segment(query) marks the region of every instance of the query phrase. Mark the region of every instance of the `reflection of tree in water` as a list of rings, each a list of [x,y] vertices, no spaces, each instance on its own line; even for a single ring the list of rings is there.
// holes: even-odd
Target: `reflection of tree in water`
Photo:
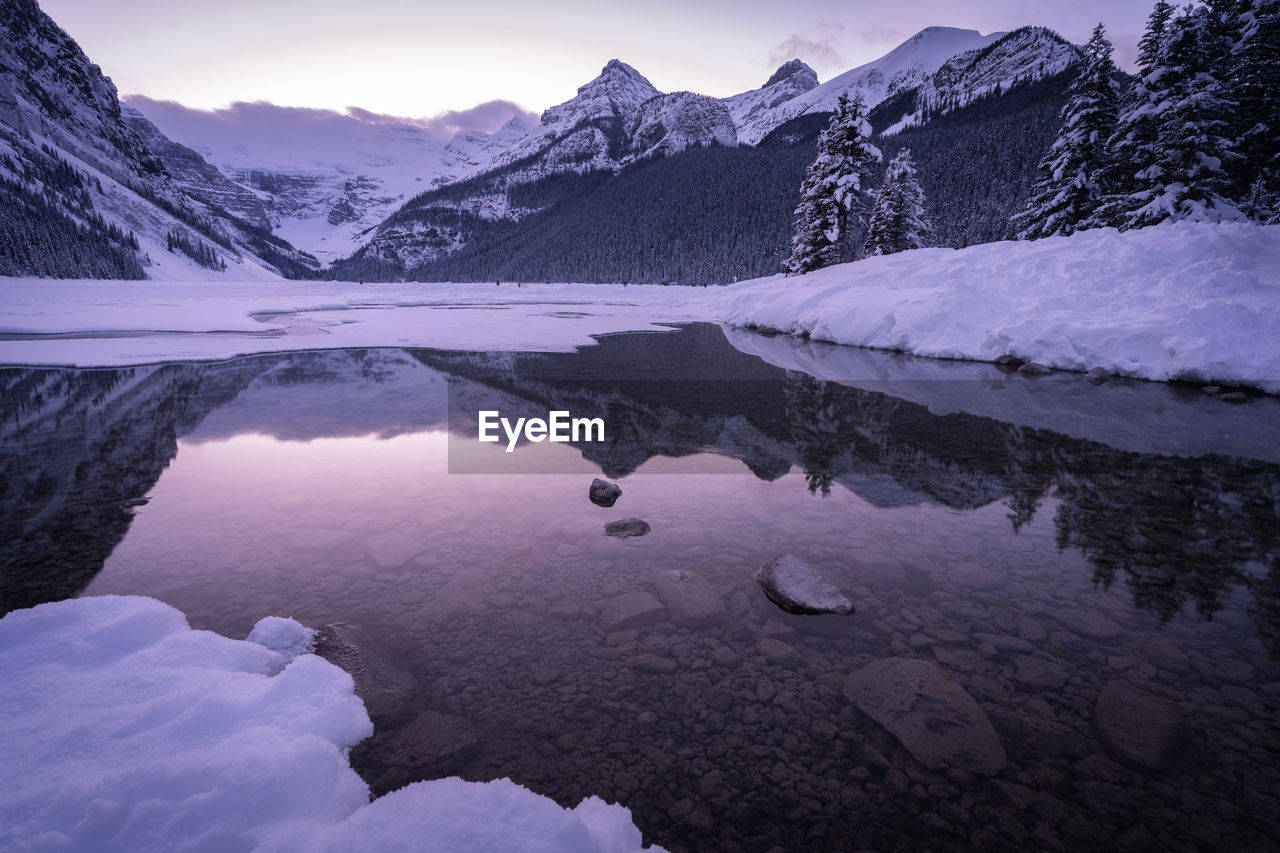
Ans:
[[[1277,473],[1272,465],[1213,456],[1192,460],[1123,453],[1097,446],[1095,456],[1079,453],[1074,471],[1060,478],[1059,495],[1062,501],[1055,520],[1059,548],[1076,547],[1094,564],[1094,582],[1107,587],[1122,577],[1137,606],[1168,620],[1190,602],[1205,619],[1220,611],[1233,585],[1253,586],[1256,598],[1264,586],[1249,580],[1244,567],[1252,561],[1275,563],[1273,554],[1280,531],[1276,513]]]
[[[785,399],[790,438],[811,493],[826,495],[848,470],[887,473],[899,484],[956,508],[975,508],[1003,498],[1015,533],[1032,521],[1043,498],[1052,493],[1059,503],[1054,519],[1058,548],[1078,548],[1093,566],[1094,582],[1105,587],[1122,580],[1135,605],[1167,621],[1189,604],[1206,620],[1221,610],[1234,587],[1245,586],[1251,591],[1250,612],[1271,655],[1280,659],[1280,574],[1275,553],[1280,535],[1276,496],[1280,494],[1280,469],[1264,463],[1213,456],[1189,459],[1132,453],[1054,433],[964,415],[932,416],[924,407],[886,395],[824,382],[794,371],[787,374]]]
[[[810,493],[829,496],[836,475],[849,467],[848,460],[841,460],[843,453],[858,459],[881,461],[885,457],[890,420],[901,401],[889,395],[858,392],[840,385],[819,380],[801,372],[787,371],[784,387],[785,411],[791,441]]]

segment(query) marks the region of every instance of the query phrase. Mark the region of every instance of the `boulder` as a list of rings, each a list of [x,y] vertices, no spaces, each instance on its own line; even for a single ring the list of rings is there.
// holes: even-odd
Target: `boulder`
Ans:
[[[692,627],[720,623],[727,615],[724,602],[708,582],[688,569],[660,570],[654,578],[654,585],[661,600],[669,613],[671,622],[684,627]]]
[[[885,728],[926,768],[939,769],[955,767],[981,775],[995,775],[1005,767],[1007,760],[1001,741],[983,710],[956,680],[946,677],[936,665],[914,658],[898,657],[877,660],[850,675],[845,685],[844,694],[858,709]]]
[[[628,538],[642,536],[651,531],[650,524],[638,518],[628,518],[616,521],[609,522],[604,525],[604,530],[607,535],[617,538]]]
[[[607,508],[612,507],[623,491],[619,486],[596,477],[592,482],[589,489],[589,498],[592,503],[598,506]]]
[[[825,613],[846,614],[853,613],[855,608],[849,599],[809,564],[800,558],[790,554],[782,554],[764,564],[753,576],[760,584],[768,598],[785,611],[796,614],[821,614]]]
[[[1095,724],[1100,740],[1110,756],[1122,764],[1138,769],[1149,770],[1161,769],[1169,765],[1188,731],[1187,723],[1174,704],[1166,700],[1146,694],[1124,681],[1114,680],[1106,685],[1100,694],[1095,710]]]

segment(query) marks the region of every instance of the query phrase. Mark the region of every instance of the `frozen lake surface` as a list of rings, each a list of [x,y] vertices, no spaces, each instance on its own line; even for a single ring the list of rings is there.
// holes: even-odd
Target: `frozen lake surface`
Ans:
[[[985,366],[933,362],[692,325],[673,332],[613,334],[578,352],[377,348],[270,353],[221,361],[98,369],[0,368],[0,590],[5,610],[60,598],[111,593],[152,595],[187,612],[192,625],[240,638],[268,614],[329,628],[330,653],[355,670],[376,729],[351,760],[379,794],[420,778],[512,779],[569,806],[592,794],[627,805],[646,837],[672,850],[1262,848],[1280,833],[1280,516],[1280,400],[1259,395],[1236,407],[1183,387],[1134,381],[1091,386],[1076,374],[1029,380]],[[532,417],[558,408],[607,420],[605,444],[521,444],[512,455],[473,441],[479,409]],[[778,553],[801,556],[854,602],[853,615],[794,616],[774,606],[751,576]],[[623,494],[608,510],[587,500],[592,477],[617,481]],[[634,516],[653,528],[635,539],[606,537],[603,524]],[[903,691],[916,666],[927,664],[919,692]],[[572,350],[577,332],[540,348]]]

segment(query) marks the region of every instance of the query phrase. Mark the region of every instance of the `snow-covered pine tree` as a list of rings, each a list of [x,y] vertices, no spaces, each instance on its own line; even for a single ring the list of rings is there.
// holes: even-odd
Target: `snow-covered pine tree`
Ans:
[[[1108,167],[1107,143],[1115,131],[1119,96],[1114,76],[1117,70],[1111,58],[1112,45],[1105,37],[1104,26],[1098,23],[1085,50],[1084,66],[1067,91],[1068,99],[1062,111],[1062,125],[1055,141],[1039,165],[1042,176],[1034,188],[1026,208],[1012,218],[1019,227],[1018,239],[1036,239],[1056,235],[1068,235],[1084,228],[1095,215],[1106,192],[1105,178]]]
[[[1230,188],[1228,164],[1234,158],[1228,116],[1233,105],[1223,82],[1214,71],[1224,65],[1220,53],[1229,43],[1220,36],[1214,11],[1207,6],[1189,8],[1171,22],[1157,52],[1155,69],[1142,82],[1158,82],[1149,107],[1156,123],[1156,136],[1151,163],[1135,174],[1137,190],[1120,200],[1118,222],[1121,227],[1142,227],[1173,219],[1219,221],[1243,218],[1240,210],[1226,195]]]
[[[790,273],[803,273],[844,261],[858,259],[865,230],[862,221],[869,209],[871,198],[865,184],[871,164],[880,160],[882,153],[870,142],[871,130],[860,94],[851,100],[845,95],[840,95],[828,126],[820,136],[817,156],[809,168],[802,186],[801,201],[795,211],[795,226],[791,254],[783,266]]]
[[[866,255],[886,255],[923,247],[925,238],[932,228],[924,209],[924,194],[916,175],[909,148],[904,147],[895,156],[886,169],[882,185],[877,193],[870,219],[866,247]]]
[[[1274,222],[1280,215],[1280,114],[1277,106],[1280,102],[1280,0],[1245,0],[1243,12],[1239,15],[1240,37],[1233,51],[1233,98],[1237,105],[1238,133],[1235,143],[1239,158],[1236,164],[1236,187],[1244,194],[1242,207],[1251,218],[1263,222]]]
[[[1085,227],[1126,225],[1127,213],[1141,203],[1135,201],[1135,196],[1143,191],[1159,167],[1155,164],[1159,126],[1157,112],[1157,105],[1167,84],[1161,74],[1160,57],[1161,46],[1171,25],[1174,7],[1164,0],[1157,1],[1148,19],[1145,32],[1139,43],[1136,79],[1124,94],[1118,112],[1116,129],[1107,146],[1110,152],[1110,167],[1104,180],[1111,190],[1109,195]]]

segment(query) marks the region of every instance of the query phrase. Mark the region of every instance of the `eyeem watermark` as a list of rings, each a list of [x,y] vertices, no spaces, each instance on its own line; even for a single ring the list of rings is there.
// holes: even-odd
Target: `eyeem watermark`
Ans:
[[[605,426],[603,418],[574,418],[569,411],[560,410],[548,412],[547,418],[517,418],[514,423],[496,410],[480,410],[478,414],[478,441],[496,443],[502,440],[499,430],[506,436],[506,452],[512,453],[521,437],[530,442],[548,441],[557,443],[584,442],[605,442]]]

